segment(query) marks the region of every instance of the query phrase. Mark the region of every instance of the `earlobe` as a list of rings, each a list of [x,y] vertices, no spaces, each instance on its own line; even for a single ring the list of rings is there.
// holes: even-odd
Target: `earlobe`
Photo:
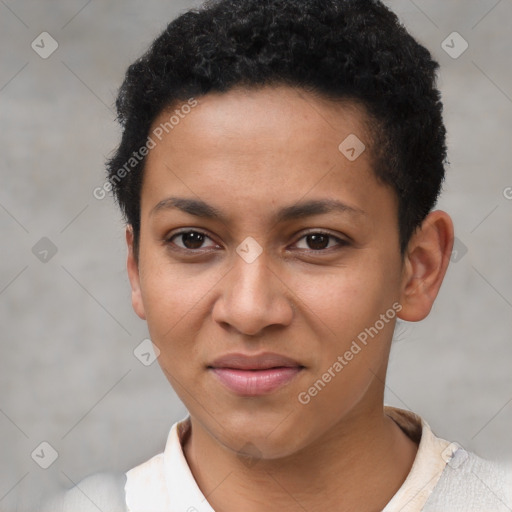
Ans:
[[[452,221],[448,214],[439,210],[430,213],[411,238],[404,259],[403,273],[400,303],[403,307],[398,316],[403,320],[410,321],[418,321],[424,319],[429,313],[443,281],[450,259],[454,238]]]
[[[131,291],[132,306],[137,315],[144,320],[146,319],[140,284],[140,280],[139,265],[134,252],[134,237],[132,225],[127,225],[126,230],[126,239],[128,252],[127,259],[127,270],[132,292]]]

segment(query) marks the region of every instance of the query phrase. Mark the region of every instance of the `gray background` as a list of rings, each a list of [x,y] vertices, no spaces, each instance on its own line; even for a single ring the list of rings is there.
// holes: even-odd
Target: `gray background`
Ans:
[[[99,202],[91,193],[104,180],[104,162],[120,139],[112,105],[125,70],[174,16],[200,3],[188,1],[0,0],[0,91],[1,161],[0,216],[1,241],[0,298],[1,346],[0,369],[0,511],[31,510],[39,497],[59,487],[69,487],[89,473],[102,470],[126,470],[162,450],[170,425],[187,414],[156,364],[146,367],[134,357],[133,350],[147,335],[146,325],[132,312],[126,271],[123,224],[110,196]],[[457,442],[485,457],[512,460],[512,341],[512,203],[503,192],[512,186],[511,157],[512,109],[511,0],[395,0],[387,2],[420,42],[428,47],[441,64],[439,84],[444,97],[450,165],[440,206],[452,215],[460,245],[430,318],[419,324],[400,324],[389,366],[387,404],[411,409],[425,417],[438,435]],[[42,441],[50,442],[60,456],[48,470],[41,469],[30,456]],[[60,46],[48,59],[42,59],[30,46],[42,31],[50,32]],[[469,48],[455,60],[440,45],[455,30],[469,43]],[[58,252],[44,263],[31,250],[44,236],[51,240]]]

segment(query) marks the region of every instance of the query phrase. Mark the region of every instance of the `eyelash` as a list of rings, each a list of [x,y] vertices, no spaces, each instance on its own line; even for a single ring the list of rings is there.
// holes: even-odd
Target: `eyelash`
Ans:
[[[181,235],[193,233],[202,235],[215,243],[213,239],[204,232],[196,229],[188,229],[186,230],[180,231],[173,234],[165,239],[165,244],[175,250],[192,254],[196,253],[197,254],[204,253],[205,249],[189,249],[178,246],[172,241]],[[348,246],[350,241],[337,237],[330,233],[323,231],[311,231],[303,234],[295,243],[295,244],[304,238],[311,235],[321,235],[329,238],[329,241],[334,240],[336,241],[338,246],[337,249]],[[308,254],[312,253],[317,254],[324,253],[333,249],[333,247],[329,247],[322,249],[298,249]]]

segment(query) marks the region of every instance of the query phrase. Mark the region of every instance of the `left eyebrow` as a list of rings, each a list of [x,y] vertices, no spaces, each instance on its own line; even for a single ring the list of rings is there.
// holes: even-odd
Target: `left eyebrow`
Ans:
[[[277,212],[275,216],[276,222],[281,223],[301,218],[328,213],[335,211],[349,214],[353,216],[367,215],[364,210],[346,204],[338,200],[332,199],[323,199],[321,200],[312,200],[285,207]],[[161,201],[154,206],[150,212],[150,216],[160,211],[172,209],[178,209],[188,214],[199,217],[215,219],[219,219],[226,222],[227,218],[222,212],[213,206],[201,200],[189,198],[170,197]]]
[[[276,218],[277,222],[285,222],[290,220],[328,213],[336,211],[353,215],[366,215],[366,212],[362,209],[350,206],[338,200],[332,199],[326,199],[324,200],[312,200],[300,203],[290,206],[284,208],[277,213]]]

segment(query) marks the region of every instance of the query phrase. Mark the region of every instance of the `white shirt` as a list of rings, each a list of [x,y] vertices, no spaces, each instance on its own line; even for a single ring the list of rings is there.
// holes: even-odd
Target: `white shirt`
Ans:
[[[128,512],[215,512],[200,490],[190,470],[182,449],[183,441],[190,432],[190,418],[188,416],[171,427],[164,452],[127,472],[125,489]],[[409,475],[382,512],[415,512],[426,510],[427,503],[449,463],[449,468],[454,470],[466,462],[470,456],[462,447],[434,435],[429,425],[421,418],[412,412],[396,408],[385,406],[385,413],[392,418],[409,437],[419,444],[418,450]],[[450,485],[445,494],[462,493],[460,497],[465,505],[464,511],[481,509],[468,508],[467,494],[463,487]],[[457,499],[452,496],[441,496],[441,502],[435,495],[433,511],[440,512],[444,497],[451,500],[453,507],[457,507]],[[483,503],[491,503],[492,497],[483,495]],[[472,462],[476,461],[486,462],[471,453]],[[507,473],[510,480],[510,490],[512,494],[512,473]],[[498,507],[484,510],[486,512],[498,512]],[[453,512],[458,508],[446,509]],[[497,494],[503,490],[498,488]]]
[[[412,412],[396,408],[385,406],[384,410],[419,447],[408,477],[381,512],[512,512],[512,467],[485,460],[459,446],[436,436],[424,420]],[[190,417],[188,416],[173,425],[170,430],[164,451],[123,474],[95,474],[85,479],[58,499],[53,500],[43,508],[43,512],[95,512],[99,509],[106,512],[215,512],[200,490],[191,472],[183,452],[183,443],[190,431]]]

